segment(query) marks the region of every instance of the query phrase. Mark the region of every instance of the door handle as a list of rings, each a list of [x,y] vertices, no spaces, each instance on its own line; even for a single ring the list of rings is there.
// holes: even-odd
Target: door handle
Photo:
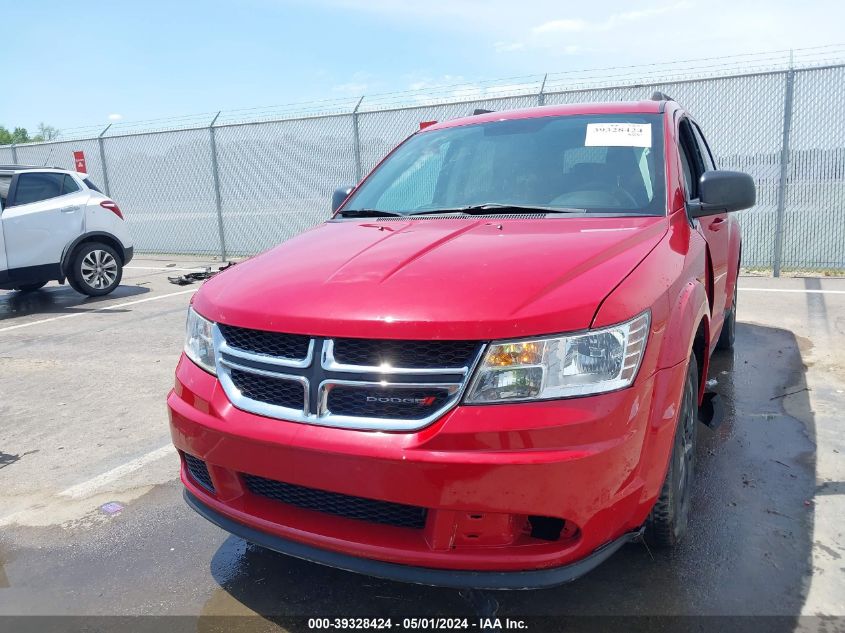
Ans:
[[[722,226],[726,221],[724,218],[718,217],[713,219],[710,225],[710,229],[714,231],[721,230]]]
[[[60,208],[60,212],[65,213],[72,213],[77,211],[82,207],[79,205],[74,205],[72,206],[68,206]]]

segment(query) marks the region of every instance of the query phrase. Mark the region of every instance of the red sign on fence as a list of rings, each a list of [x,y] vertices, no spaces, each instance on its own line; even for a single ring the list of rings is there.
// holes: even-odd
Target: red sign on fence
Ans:
[[[83,151],[74,151],[73,153],[75,164],[75,170],[78,172],[87,173],[86,163]]]

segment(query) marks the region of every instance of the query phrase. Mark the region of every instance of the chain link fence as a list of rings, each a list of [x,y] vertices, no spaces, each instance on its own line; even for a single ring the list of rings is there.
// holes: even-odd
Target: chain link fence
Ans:
[[[418,105],[388,107],[363,99],[348,103],[344,112],[241,122],[213,116],[198,124],[191,119],[184,129],[130,132],[104,130],[99,136],[67,141],[0,147],[0,162],[74,167],[73,151],[84,150],[88,172],[122,207],[134,235],[137,252],[235,256],[256,254],[327,219],[333,188],[357,182],[389,151],[426,121],[441,121],[469,114],[476,108],[503,110],[549,104],[647,99],[655,89],[671,95],[696,117],[709,141],[719,167],[749,172],[759,188],[757,207],[740,213],[743,230],[743,265],[747,268],[780,271],[828,271],[845,269],[845,125],[845,63],[821,67],[795,68],[736,75],[567,90],[543,83],[502,87],[494,97],[487,91],[464,90],[425,99]]]

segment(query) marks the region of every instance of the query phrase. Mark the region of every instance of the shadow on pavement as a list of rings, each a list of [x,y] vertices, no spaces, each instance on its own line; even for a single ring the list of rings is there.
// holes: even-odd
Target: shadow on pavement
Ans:
[[[89,311],[88,309],[97,309],[98,304],[110,300],[133,297],[150,292],[149,288],[137,286],[121,285],[108,295],[101,297],[90,297],[78,293],[68,286],[50,286],[37,291],[25,292],[14,291],[0,292],[0,321],[33,314],[65,314]]]
[[[549,617],[539,620],[557,629],[582,616],[783,616],[766,620],[766,630],[793,630],[804,603],[810,574],[815,486],[815,429],[798,339],[788,330],[739,323],[735,354],[715,354],[709,371],[725,401],[728,418],[716,432],[699,425],[697,488],[688,538],[676,552],[650,551],[642,544],[628,545],[602,566],[572,584],[552,589],[492,594],[499,604],[499,617]],[[307,630],[304,621],[286,618],[318,617],[431,616],[472,617],[473,607],[453,590],[398,584],[322,567],[269,552],[231,536],[214,554],[210,571],[224,592],[244,606],[292,630]],[[755,617],[741,620],[754,627]]]

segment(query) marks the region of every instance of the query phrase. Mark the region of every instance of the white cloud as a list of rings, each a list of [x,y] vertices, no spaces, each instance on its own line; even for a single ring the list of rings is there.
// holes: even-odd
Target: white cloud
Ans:
[[[687,9],[693,6],[690,2],[682,1],[675,4],[638,10],[615,13],[603,20],[595,21],[588,21],[580,18],[570,19],[558,19],[545,22],[533,28],[532,31],[537,34],[554,33],[572,33],[609,31],[630,23],[676,11]]]
[[[533,32],[538,33],[580,32],[592,27],[592,25],[583,19],[559,19],[546,22],[533,28]]]
[[[499,41],[494,43],[494,49],[498,52],[512,52],[524,49],[526,43],[517,41],[515,42],[509,42]]]
[[[116,113],[113,113],[108,115],[108,119],[111,121],[118,121],[122,119],[124,115]]]
[[[361,95],[368,91],[369,85],[368,83],[352,82],[346,82],[333,86],[333,91],[349,94]]]
[[[332,91],[350,95],[360,96],[368,92],[380,91],[383,87],[374,75],[361,71],[356,71],[347,80],[337,84],[332,87]]]

